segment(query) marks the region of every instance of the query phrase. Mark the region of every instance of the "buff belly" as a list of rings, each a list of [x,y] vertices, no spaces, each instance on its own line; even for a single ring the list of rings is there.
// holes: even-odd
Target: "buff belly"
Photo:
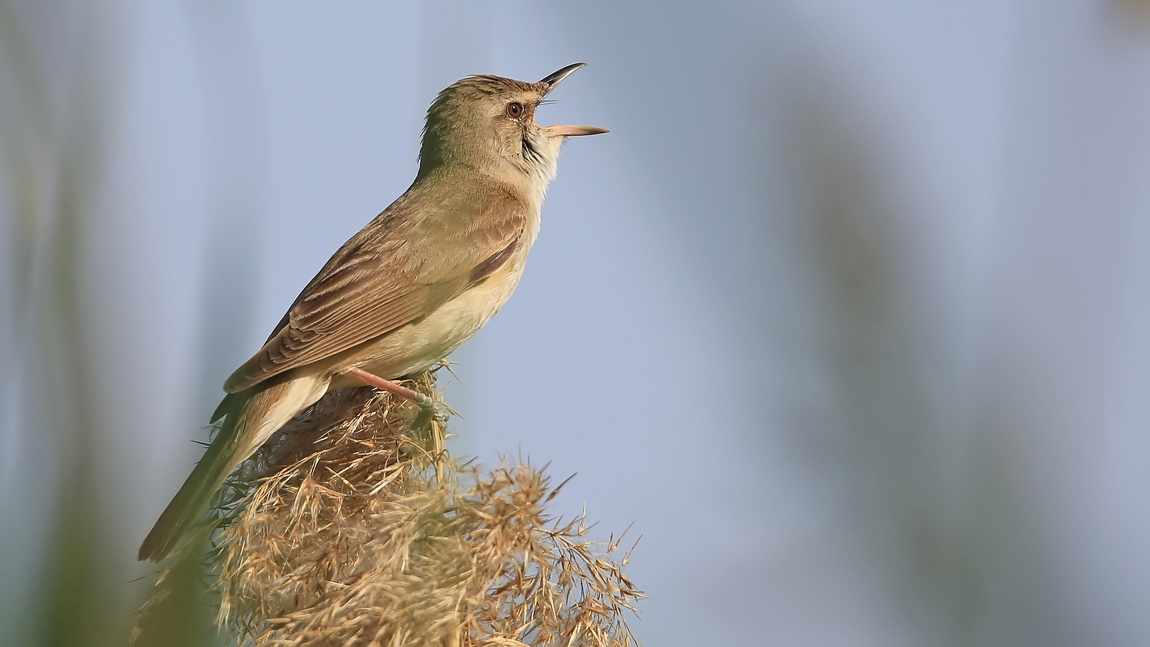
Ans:
[[[517,285],[522,272],[522,259],[515,259],[511,266],[494,274],[481,283],[469,289],[417,322],[409,324],[355,350],[354,354],[339,364],[342,369],[357,367],[387,379],[394,379],[429,369],[473,336],[506,302]],[[358,383],[338,374],[333,376],[330,388],[338,388]]]

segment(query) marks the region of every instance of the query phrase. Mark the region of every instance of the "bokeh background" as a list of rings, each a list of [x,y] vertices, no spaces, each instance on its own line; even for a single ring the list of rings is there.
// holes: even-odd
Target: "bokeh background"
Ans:
[[[311,2],[4,0],[0,3],[0,645],[123,645],[150,568],[133,560],[139,542],[194,463],[224,377],[253,351],[326,257],[411,183],[423,113],[438,89],[469,73],[494,73],[533,81],[574,60],[591,63],[561,86],[540,121],[608,126],[612,134],[568,142],[545,207],[543,228],[522,284],[504,311],[452,359],[459,362],[446,396],[464,418],[453,423],[455,452],[492,465],[503,452],[546,464],[558,480],[578,472],[557,501],[557,513],[589,512],[603,538],[632,524],[642,538],[629,571],[648,597],[633,628],[644,645],[965,646],[1147,645],[1150,623],[1150,7],[1136,0],[782,0],[750,2]]]

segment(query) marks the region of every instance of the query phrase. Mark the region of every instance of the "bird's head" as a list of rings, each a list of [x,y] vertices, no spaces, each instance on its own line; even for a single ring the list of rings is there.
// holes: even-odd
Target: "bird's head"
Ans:
[[[567,137],[605,133],[605,129],[585,126],[557,125],[542,127],[535,122],[536,109],[565,78],[586,64],[577,63],[564,67],[535,84],[496,76],[473,76],[460,80],[440,92],[428,111],[421,147],[419,177],[424,177],[438,169],[456,167],[469,167],[501,176],[521,176],[511,178],[544,188],[554,176],[560,147]]]

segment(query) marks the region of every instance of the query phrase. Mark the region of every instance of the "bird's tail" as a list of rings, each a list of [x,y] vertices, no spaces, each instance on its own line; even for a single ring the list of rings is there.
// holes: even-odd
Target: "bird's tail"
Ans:
[[[263,444],[279,428],[298,413],[318,400],[326,390],[326,383],[321,385],[316,377],[305,376],[264,387],[254,392],[229,394],[217,412],[224,415],[224,421],[205,454],[163,512],[143,542],[138,553],[138,559],[159,562],[169,554],[179,541],[195,524],[214,495],[231,471]]]

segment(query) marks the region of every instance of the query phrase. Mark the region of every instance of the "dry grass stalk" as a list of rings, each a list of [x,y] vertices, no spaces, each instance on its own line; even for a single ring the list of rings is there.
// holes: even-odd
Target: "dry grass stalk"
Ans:
[[[438,424],[414,424],[417,410],[409,403],[363,388],[331,394],[287,427],[231,476],[215,507],[218,516],[206,530],[214,546],[208,566],[221,597],[217,620],[237,645],[274,646],[335,645],[435,645],[466,647],[484,645],[556,645],[586,647],[627,647],[634,642],[624,617],[640,594],[611,555],[619,550],[619,539],[601,545],[587,540],[585,517],[565,523],[551,520],[543,509],[557,491],[542,472],[526,464],[504,465],[485,475],[459,465],[443,450],[443,431]],[[431,374],[420,377],[417,386],[439,398]]]

